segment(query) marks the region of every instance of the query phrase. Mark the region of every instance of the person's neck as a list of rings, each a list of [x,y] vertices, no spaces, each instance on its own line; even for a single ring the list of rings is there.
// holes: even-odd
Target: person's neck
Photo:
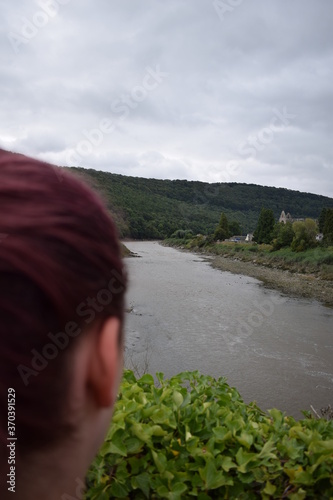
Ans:
[[[65,446],[29,456],[17,464],[17,469],[15,495],[16,500],[82,500],[85,487],[84,482],[84,478],[92,457],[87,457],[85,451],[72,443],[73,447]],[[13,498],[13,494],[7,490],[7,495],[4,499]]]

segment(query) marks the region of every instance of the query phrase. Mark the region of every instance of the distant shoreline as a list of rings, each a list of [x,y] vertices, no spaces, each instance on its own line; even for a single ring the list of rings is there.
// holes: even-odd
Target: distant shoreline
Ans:
[[[310,273],[301,273],[260,264],[256,262],[258,256],[254,255],[252,259],[242,260],[237,254],[237,257],[233,256],[217,255],[203,249],[195,248],[187,248],[182,245],[170,245],[161,242],[162,244],[201,255],[207,257],[212,267],[220,270],[252,277],[262,281],[266,287],[278,290],[293,297],[313,299],[318,301],[324,305],[329,307],[333,307],[333,281],[322,279],[318,275]]]
[[[303,297],[316,300],[322,303],[326,306],[333,307],[333,285],[331,281],[323,280],[311,274],[293,273],[287,270],[271,268],[248,261],[244,261],[233,258],[221,256],[216,256],[211,259],[211,266],[220,270],[249,276],[257,279],[263,282],[267,287],[279,290],[288,295],[299,297]]]

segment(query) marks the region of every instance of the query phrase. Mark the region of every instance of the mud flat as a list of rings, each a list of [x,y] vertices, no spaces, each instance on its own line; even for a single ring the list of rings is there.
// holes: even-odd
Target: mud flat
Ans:
[[[209,258],[213,267],[221,270],[253,277],[263,282],[267,287],[277,289],[289,295],[309,298],[317,300],[330,307],[333,307],[333,281],[324,280],[312,274],[302,274],[274,268],[270,268],[250,261],[244,261],[231,257],[217,256]]]

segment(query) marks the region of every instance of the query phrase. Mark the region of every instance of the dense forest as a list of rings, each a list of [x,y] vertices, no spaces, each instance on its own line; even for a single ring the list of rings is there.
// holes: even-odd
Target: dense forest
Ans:
[[[272,210],[276,219],[280,216],[281,211],[290,212],[294,218],[308,217],[317,219],[323,207],[333,207],[333,198],[281,188],[265,187],[253,184],[235,183],[215,183],[211,184],[197,181],[148,179],[144,178],[127,176],[88,169],[71,167],[69,170],[84,177],[96,189],[102,193],[118,227],[121,237],[144,239],[162,239],[168,237],[178,229],[187,229],[195,233],[208,234],[213,233],[219,221],[221,212],[225,213],[229,221],[237,221],[240,225],[243,234],[253,231],[256,227],[260,211],[263,206]]]

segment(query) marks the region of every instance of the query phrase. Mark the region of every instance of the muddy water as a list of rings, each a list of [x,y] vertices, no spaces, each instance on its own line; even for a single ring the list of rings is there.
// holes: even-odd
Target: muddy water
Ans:
[[[263,410],[276,407],[296,417],[301,417],[300,409],[309,409],[311,404],[317,409],[333,403],[333,309],[326,308],[315,301],[292,298],[266,288],[256,279],[213,269],[207,261],[196,255],[161,246],[156,242],[131,242],[125,244],[140,257],[127,259],[130,283],[127,300],[130,311],[126,317],[126,362],[128,366],[154,373],[161,370],[167,377],[185,370],[197,370],[215,377],[225,376],[229,384],[237,388],[246,402],[255,400]]]

